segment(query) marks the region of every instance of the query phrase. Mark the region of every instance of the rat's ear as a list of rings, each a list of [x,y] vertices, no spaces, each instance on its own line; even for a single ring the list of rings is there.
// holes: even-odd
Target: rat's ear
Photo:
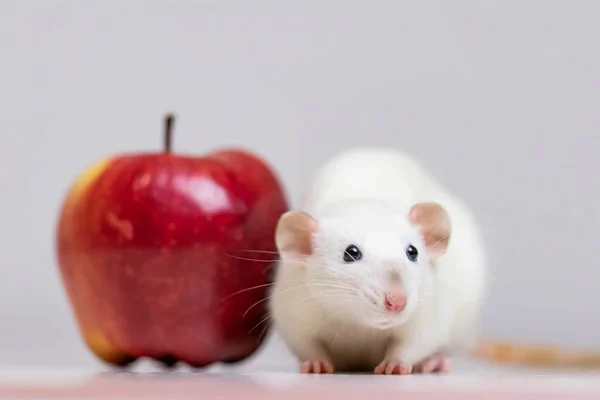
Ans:
[[[316,232],[318,225],[317,221],[307,213],[302,211],[288,211],[281,216],[277,225],[275,235],[276,246],[280,254],[281,260],[302,261],[313,253],[313,234]]]
[[[436,203],[418,203],[413,206],[409,213],[409,220],[414,224],[420,227],[428,252],[432,258],[436,258],[447,250],[451,234],[451,222],[449,216],[443,207]]]

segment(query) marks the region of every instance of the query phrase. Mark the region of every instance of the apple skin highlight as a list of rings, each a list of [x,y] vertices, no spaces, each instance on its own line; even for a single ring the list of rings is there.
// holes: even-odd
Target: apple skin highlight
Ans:
[[[99,162],[82,173],[69,190],[62,205],[56,229],[56,254],[60,272],[78,327],[87,346],[98,358],[111,365],[126,366],[142,356],[158,360],[169,366],[178,361],[200,368],[216,362],[238,362],[252,356],[261,345],[268,330],[266,297],[273,279],[276,251],[274,233],[278,218],[289,209],[284,192],[273,170],[258,156],[240,149],[224,149],[199,156],[177,155],[169,152],[115,156]]]

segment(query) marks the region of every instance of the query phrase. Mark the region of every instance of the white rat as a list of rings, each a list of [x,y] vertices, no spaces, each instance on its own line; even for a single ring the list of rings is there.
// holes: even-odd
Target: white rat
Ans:
[[[397,374],[446,372],[450,370],[449,357],[455,350],[466,350],[476,339],[479,314],[486,290],[486,256],[481,233],[469,209],[453,196],[413,158],[398,151],[376,148],[346,150],[325,164],[316,178],[302,209],[287,212],[280,218],[276,231],[276,243],[280,256],[274,287],[269,303],[274,324],[286,344],[299,360],[303,373],[327,373],[349,371],[369,371],[379,374]]]

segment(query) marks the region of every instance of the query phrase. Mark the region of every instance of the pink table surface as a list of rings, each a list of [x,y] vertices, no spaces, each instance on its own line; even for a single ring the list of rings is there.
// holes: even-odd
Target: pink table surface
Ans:
[[[378,398],[438,399],[482,399],[484,395],[491,399],[600,399],[600,374],[577,374],[573,372],[538,373],[518,371],[498,372],[457,371],[448,375],[408,376],[341,375],[315,376],[302,375],[294,372],[226,371],[199,372],[179,371],[168,373],[155,371],[145,372],[109,372],[89,370],[82,371],[56,369],[36,370],[28,369],[14,370],[0,370],[0,399],[154,399],[158,400],[199,399],[261,399],[306,400],[325,399],[332,400],[334,396],[342,396],[345,400]]]

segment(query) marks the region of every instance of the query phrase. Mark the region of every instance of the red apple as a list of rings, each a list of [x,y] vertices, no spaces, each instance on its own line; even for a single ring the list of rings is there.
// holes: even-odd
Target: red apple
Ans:
[[[181,361],[197,367],[217,362],[238,362],[251,356],[261,346],[267,327],[266,299],[273,273],[275,256],[274,230],[280,215],[288,209],[283,189],[271,167],[258,156],[245,150],[223,149],[199,156],[179,155],[170,152],[172,116],[166,118],[165,151],[147,154],[122,154],[103,160],[83,173],[69,190],[62,206],[56,232],[56,249],[61,276],[81,334],[90,350],[102,360],[112,365],[125,366],[141,356],[159,360],[168,365]]]

